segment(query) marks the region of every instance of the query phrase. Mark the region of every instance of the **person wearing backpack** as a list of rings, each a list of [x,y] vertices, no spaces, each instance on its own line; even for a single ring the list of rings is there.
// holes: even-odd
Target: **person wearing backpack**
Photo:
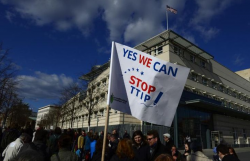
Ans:
[[[50,155],[52,156],[54,154],[58,153],[59,150],[58,141],[61,134],[61,128],[57,127],[56,127],[53,135],[50,136],[48,146]]]

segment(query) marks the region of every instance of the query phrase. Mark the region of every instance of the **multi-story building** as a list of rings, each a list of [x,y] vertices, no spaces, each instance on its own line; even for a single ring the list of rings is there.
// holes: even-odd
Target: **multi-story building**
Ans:
[[[53,105],[49,105],[42,107],[38,109],[36,120],[35,129],[37,129],[41,123],[42,120],[46,120],[47,118],[49,113],[57,109],[57,106]],[[45,128],[50,129],[50,128],[53,129],[55,128],[55,120],[53,124],[52,122],[50,125],[47,125],[47,123]]]
[[[136,46],[135,49],[142,51],[163,60],[183,66],[187,67],[191,69],[179,104],[177,110],[173,124],[175,144],[183,146],[185,136],[190,136],[192,140],[200,140],[204,148],[210,148],[222,141],[232,144],[250,144],[250,82],[233,72],[216,61],[213,56],[189,41],[169,29],[157,35]],[[95,111],[91,116],[91,126],[104,126],[104,117],[106,106],[109,72],[108,63],[92,71],[83,77],[86,79],[93,80],[91,86],[88,90],[92,89],[98,94],[90,99],[84,99],[80,102],[78,107],[80,110],[75,117],[77,124],[81,123],[81,127],[86,127],[88,114],[84,107],[94,102],[95,103]],[[120,124],[142,124],[142,122],[128,115],[115,110],[111,110],[109,125]]]

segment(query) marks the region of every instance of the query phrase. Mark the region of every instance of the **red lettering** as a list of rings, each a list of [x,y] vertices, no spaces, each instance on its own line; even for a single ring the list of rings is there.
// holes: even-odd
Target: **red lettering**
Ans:
[[[129,83],[133,85],[134,83],[135,85],[135,82],[134,78],[137,78],[135,76],[131,76],[130,79]]]

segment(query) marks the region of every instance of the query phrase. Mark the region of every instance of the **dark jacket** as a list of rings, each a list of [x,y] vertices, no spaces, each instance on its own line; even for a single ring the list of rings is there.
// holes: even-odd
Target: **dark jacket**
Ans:
[[[135,157],[131,159],[127,157],[125,157],[119,158],[116,154],[114,155],[113,156],[110,161],[137,161],[137,158]]]
[[[240,161],[236,156],[228,154],[229,155],[225,155],[222,159],[222,161]]]
[[[135,157],[136,157],[138,161],[147,161],[148,157],[147,159],[147,155],[144,154],[147,154],[147,150],[148,146],[147,144],[141,144],[143,145],[136,147],[138,146],[133,145],[133,149],[135,153]]]
[[[166,150],[167,153],[171,155],[171,149],[174,144],[173,140],[169,138],[169,141],[167,142],[165,142]]]
[[[166,147],[159,141],[152,147],[148,146],[147,149],[147,154],[146,152],[147,158],[148,161],[153,161],[161,154],[167,153],[166,152]],[[153,150],[152,156],[150,153],[151,147]]]

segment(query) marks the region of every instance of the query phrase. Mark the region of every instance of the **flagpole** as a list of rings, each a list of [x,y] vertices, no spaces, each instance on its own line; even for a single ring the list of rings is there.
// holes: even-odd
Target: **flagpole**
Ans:
[[[104,161],[105,159],[105,152],[106,148],[107,134],[108,125],[109,117],[109,107],[110,109],[109,105],[107,105],[106,112],[106,117],[105,126],[103,139],[103,143],[102,154],[101,161]]]
[[[168,29],[168,11],[166,9],[166,13],[167,25],[167,31]]]

